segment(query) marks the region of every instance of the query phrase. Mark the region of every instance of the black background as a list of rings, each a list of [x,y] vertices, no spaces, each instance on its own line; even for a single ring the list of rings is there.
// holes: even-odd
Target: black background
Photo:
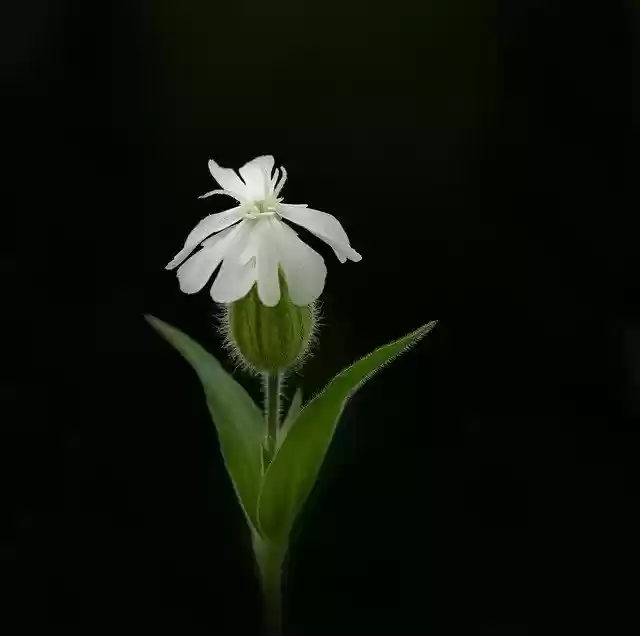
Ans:
[[[346,409],[321,479],[296,533],[287,580],[288,617],[293,634],[401,633],[499,635],[637,631],[637,581],[640,329],[632,189],[632,12],[616,2],[431,0],[215,3],[202,0],[94,3],[27,0],[2,8],[5,167],[3,334],[2,502],[0,614],[5,634],[31,633],[36,626],[71,634],[134,633],[228,634],[259,633],[259,599],[245,526],[226,475],[198,382],[189,367],[142,320],[148,312],[178,326],[222,358],[208,293],[185,297],[165,266],[199,218],[224,206],[223,199],[196,200],[215,186],[206,168],[209,157],[235,168],[259,154],[272,154],[290,172],[285,197],[331,213],[340,218],[363,261],[341,265],[324,244],[309,238],[329,264],[320,348],[297,381],[310,396],[353,359],[435,318],[441,322],[425,341],[366,385]],[[260,385],[238,375],[258,400]]]

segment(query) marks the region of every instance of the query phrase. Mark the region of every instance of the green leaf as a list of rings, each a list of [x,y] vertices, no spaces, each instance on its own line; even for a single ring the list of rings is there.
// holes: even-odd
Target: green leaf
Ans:
[[[232,376],[223,369],[219,362],[198,343],[174,327],[150,315],[144,317],[158,333],[162,336],[186,359],[196,372],[203,386],[209,411],[217,430],[222,455],[240,503],[251,525],[258,532],[257,504],[262,476],[261,451],[261,444],[264,434],[263,414],[242,386],[235,381]]]
[[[258,504],[258,518],[265,535],[274,541],[286,540],[294,523],[314,485],[343,409],[349,398],[373,375],[396,357],[407,350],[433,329],[437,321],[432,321],[400,339],[375,350],[340,373],[300,411],[265,474]]]
[[[302,403],[302,392],[300,388],[298,388],[293,397],[285,419],[282,425],[277,432],[277,448],[281,445],[301,409]]]

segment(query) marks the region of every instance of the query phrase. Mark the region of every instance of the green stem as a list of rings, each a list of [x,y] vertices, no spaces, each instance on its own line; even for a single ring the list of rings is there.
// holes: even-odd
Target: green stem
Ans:
[[[267,434],[265,442],[265,447],[267,463],[271,461],[275,453],[276,446],[277,432],[279,424],[280,408],[280,396],[281,382],[282,378],[281,374],[266,374],[265,385],[265,408],[266,414]]]
[[[260,573],[263,605],[265,636],[282,636],[282,570],[287,547],[279,545],[255,535],[253,540],[254,550]]]
[[[259,567],[262,593],[265,631],[265,636],[282,636],[282,570],[284,559],[287,549],[287,545],[277,544],[254,534],[253,545],[257,563]],[[282,374],[266,374],[264,384],[266,431],[263,458],[263,467],[265,471],[273,458],[276,450],[278,429],[280,425],[280,395],[282,378]]]

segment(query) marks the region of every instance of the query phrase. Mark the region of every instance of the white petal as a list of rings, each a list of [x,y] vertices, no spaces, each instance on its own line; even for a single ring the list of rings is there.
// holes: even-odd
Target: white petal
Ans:
[[[242,218],[245,208],[243,205],[220,213],[212,214],[202,219],[190,233],[187,238],[183,249],[166,265],[165,269],[170,270],[175,268],[186,259],[199,243],[212,234],[228,227],[234,224]]]
[[[220,261],[220,254],[218,250],[211,248],[203,248],[186,261],[177,271],[178,278],[181,291],[188,294],[196,293],[202,289],[214,272]]]
[[[261,232],[261,224],[259,220],[248,220],[247,223],[252,223],[252,230],[248,238],[245,243],[245,247],[239,257],[240,263],[244,264],[253,258],[257,257],[258,248]]]
[[[270,155],[264,155],[256,158],[252,161],[257,163],[261,167],[269,181],[273,170],[274,164],[274,157]]]
[[[271,177],[271,191],[274,191],[280,175],[280,170],[276,168]]]
[[[245,224],[242,223],[226,230],[206,241],[201,250],[186,261],[177,271],[180,287],[183,292],[190,294],[195,293],[202,289],[214,272],[216,268],[227,253],[230,246],[234,244],[234,240]]]
[[[275,184],[273,191],[275,196],[277,197],[280,193],[287,179],[287,173],[284,167],[285,166],[281,166],[282,173],[282,177],[280,181],[276,186]],[[306,208],[306,205],[302,206]]]
[[[218,194],[222,194],[228,196],[230,196],[235,199],[241,203],[246,203],[246,199],[235,193],[229,190],[219,189],[215,189],[197,197],[200,199],[207,198],[213,195]]]
[[[245,185],[235,171],[231,169],[221,167],[213,160],[209,160],[208,165],[210,172],[214,178],[223,189],[228,190],[244,199],[248,199],[246,186]]]
[[[247,191],[251,199],[258,200],[262,200],[272,192],[271,183],[271,173],[273,169],[274,161],[273,156],[268,155],[255,158],[241,167],[239,171],[246,185]]]
[[[301,240],[295,231],[280,221],[275,220],[274,225],[279,247],[280,262],[287,281],[288,291],[293,303],[299,306],[308,305],[319,297],[324,286],[327,270],[322,256]]]
[[[301,206],[280,204],[277,211],[285,218],[304,227],[331,246],[340,261],[345,262],[347,258],[353,261],[360,261],[362,257],[350,246],[348,237],[342,226],[334,216],[320,211]]]
[[[244,297],[251,289],[256,280],[257,274],[255,259],[251,259],[244,264],[235,258],[228,257],[223,262],[219,272],[215,279],[210,292],[212,298],[215,302],[222,303],[229,303],[234,302]]]
[[[256,259],[252,256],[243,260],[243,255],[255,251],[255,237],[256,221],[247,220],[242,223],[242,228],[237,234],[228,249],[219,272],[211,288],[211,296],[214,301],[222,303],[234,302],[248,293],[257,277]]]
[[[274,223],[280,223],[272,218],[260,220],[256,227],[257,237],[257,250],[256,259],[258,296],[263,304],[270,307],[277,305],[280,299],[280,292],[278,270],[278,249],[277,236],[274,232]]]

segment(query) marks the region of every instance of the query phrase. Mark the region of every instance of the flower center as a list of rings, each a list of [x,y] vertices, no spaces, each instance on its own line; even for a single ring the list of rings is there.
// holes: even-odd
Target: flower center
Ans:
[[[251,206],[246,213],[246,217],[249,218],[254,219],[270,217],[277,215],[277,210],[276,205],[278,200],[273,197],[266,198],[268,199],[257,201],[253,201]]]

